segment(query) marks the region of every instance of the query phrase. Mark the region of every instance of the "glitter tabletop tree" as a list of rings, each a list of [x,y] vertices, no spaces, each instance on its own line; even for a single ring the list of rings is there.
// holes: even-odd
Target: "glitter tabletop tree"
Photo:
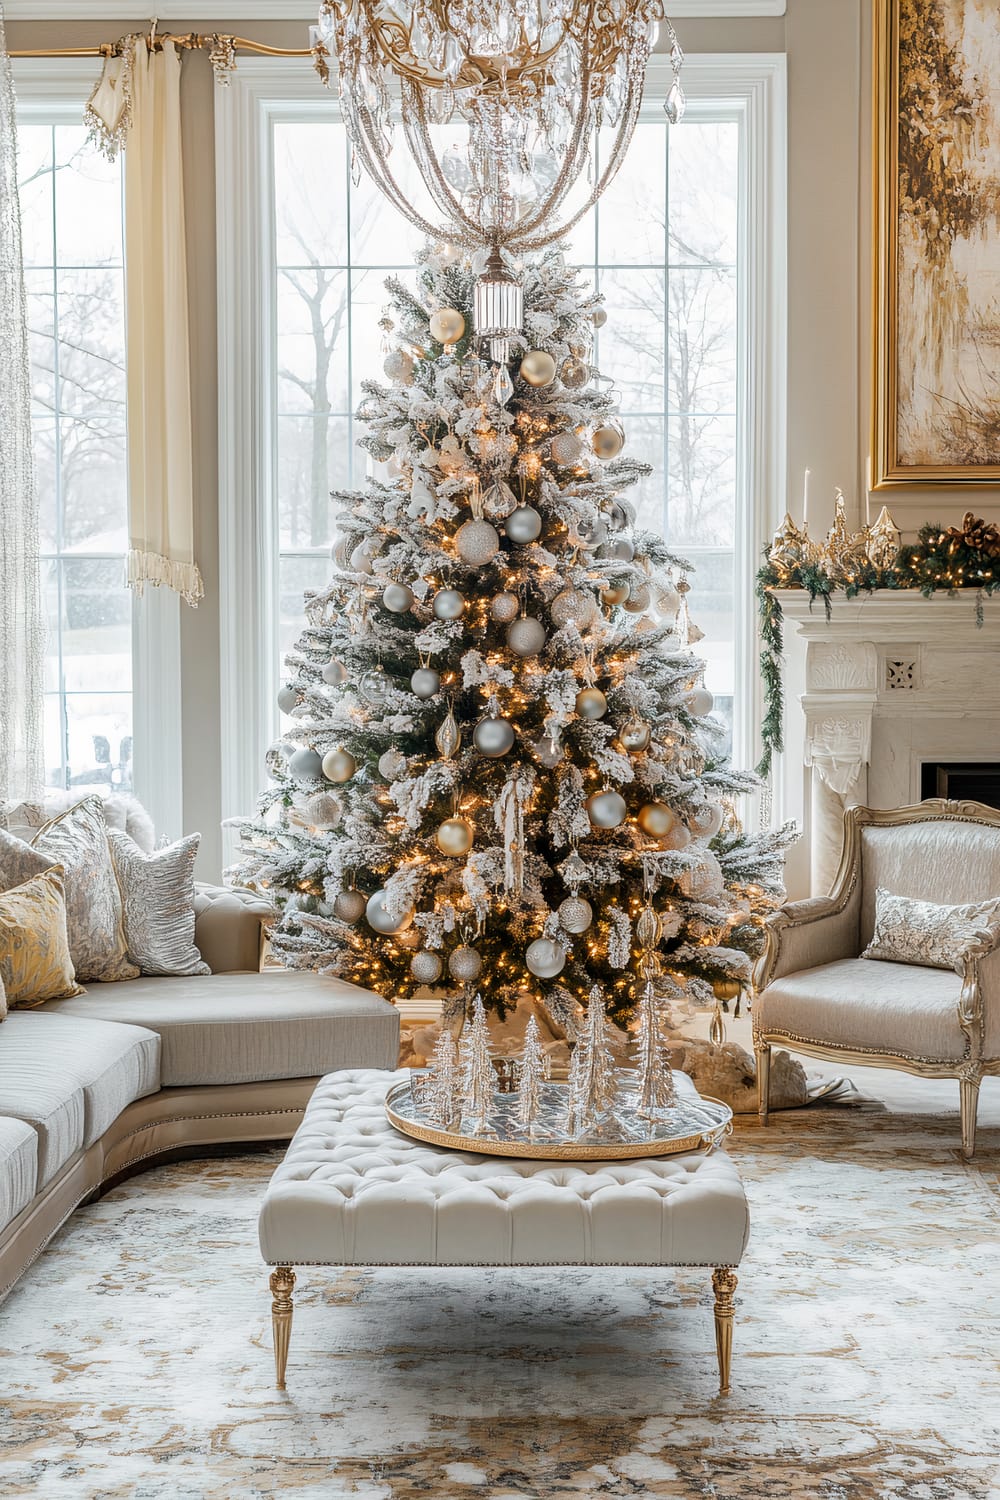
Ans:
[[[543,1048],[540,1033],[535,1017],[531,1016],[527,1024],[522,1052],[517,1067],[518,1095],[516,1118],[518,1125],[523,1129],[531,1131],[537,1124],[542,1098],[542,1087],[550,1072],[549,1060]]]

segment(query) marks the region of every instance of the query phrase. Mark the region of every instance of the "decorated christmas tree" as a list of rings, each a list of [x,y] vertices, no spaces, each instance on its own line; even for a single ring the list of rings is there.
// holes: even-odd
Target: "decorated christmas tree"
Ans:
[[[329,587],[306,598],[307,625],[288,659],[280,703],[289,725],[266,759],[270,780],[244,836],[243,880],[273,896],[280,913],[270,936],[280,962],[342,977],[393,999],[435,985],[446,994],[446,1015],[458,1017],[476,988],[489,1009],[502,1013],[528,991],[573,1038],[581,1005],[598,985],[612,1020],[628,1019],[652,974],[658,994],[711,1002],[711,983],[747,979],[764,912],[779,898],[785,833],[743,834],[736,806],[754,779],[727,766],[687,613],[688,567],[660,537],[637,528],[628,491],[649,469],[628,455],[613,393],[593,365],[593,333],[608,317],[599,297],[582,287],[558,249],[527,258],[514,269],[524,293],[523,333],[498,350],[472,336],[473,303],[487,257],[440,246],[426,252],[416,290],[391,279],[384,383],[366,382],[360,414],[376,473],[362,493],[337,494],[335,565]],[[659,920],[656,951],[644,951],[635,923],[650,904]]]

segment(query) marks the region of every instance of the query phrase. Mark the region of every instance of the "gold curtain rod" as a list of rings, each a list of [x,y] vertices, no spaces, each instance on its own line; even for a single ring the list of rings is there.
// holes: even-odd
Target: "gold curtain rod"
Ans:
[[[307,49],[287,49],[274,47],[245,38],[223,34],[203,35],[194,32],[181,35],[173,34],[151,35],[146,37],[147,46],[157,51],[165,40],[185,50],[213,50],[221,40],[227,42],[235,49],[267,56],[286,58],[315,58],[324,49],[320,46]],[[73,57],[107,57],[117,55],[121,49],[121,41],[88,47],[28,49],[13,49],[8,53],[11,58]]]

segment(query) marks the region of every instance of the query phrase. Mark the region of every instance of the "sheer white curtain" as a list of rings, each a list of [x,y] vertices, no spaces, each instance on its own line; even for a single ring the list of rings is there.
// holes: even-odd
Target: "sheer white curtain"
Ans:
[[[15,97],[0,5],[0,802],[38,797],[43,783],[43,732],[44,621],[40,590],[38,508],[33,473],[30,412],[31,393],[17,172]]]

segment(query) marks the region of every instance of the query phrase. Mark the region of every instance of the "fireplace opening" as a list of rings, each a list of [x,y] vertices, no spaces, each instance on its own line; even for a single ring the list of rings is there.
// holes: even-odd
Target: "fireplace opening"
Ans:
[[[976,801],[1000,810],[1000,763],[925,763],[921,767],[921,798],[939,797],[958,801],[965,800]]]

